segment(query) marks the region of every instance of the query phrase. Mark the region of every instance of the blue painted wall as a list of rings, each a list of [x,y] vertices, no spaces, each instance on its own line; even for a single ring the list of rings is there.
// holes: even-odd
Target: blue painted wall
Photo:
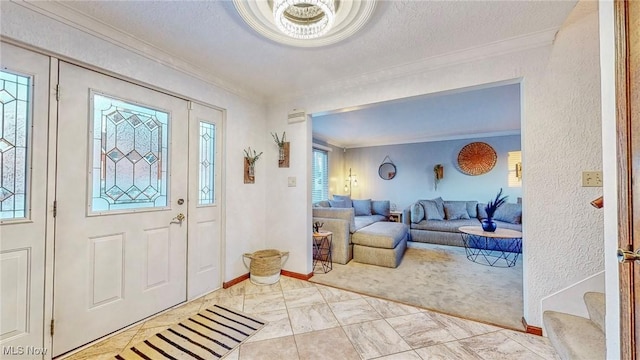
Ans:
[[[509,202],[516,202],[522,195],[522,187],[508,187],[507,152],[521,150],[521,139],[519,135],[457,140],[359,148],[347,149],[344,158],[346,173],[350,167],[357,176],[359,186],[352,188],[352,198],[361,199],[387,199],[396,204],[398,209],[402,209],[419,199],[428,199],[440,196],[446,200],[477,200],[483,203],[495,197],[500,188],[509,196]],[[495,149],[498,159],[495,167],[486,174],[471,177],[461,172],[457,164],[458,153],[465,145],[479,140],[490,145]],[[378,175],[378,168],[387,155],[397,167],[396,177],[391,180],[383,180]],[[438,183],[437,191],[434,187],[433,166],[441,163],[444,167],[444,178]],[[526,174],[526,164],[522,172]]]

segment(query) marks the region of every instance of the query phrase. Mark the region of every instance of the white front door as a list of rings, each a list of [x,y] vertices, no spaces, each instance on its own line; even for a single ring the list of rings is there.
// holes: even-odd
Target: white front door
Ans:
[[[49,58],[5,43],[0,43],[1,62],[0,77],[0,183],[0,347],[0,358],[42,358],[33,351],[44,351],[44,319],[45,245],[47,222],[51,215],[46,197],[47,185],[47,149],[49,86]]]
[[[59,70],[60,92],[58,124],[57,187],[56,193],[57,207],[55,242],[54,309],[55,329],[53,344],[54,356],[66,352],[186,300],[187,222],[179,220],[178,214],[187,215],[188,105],[186,101],[61,61]]]
[[[189,166],[190,172],[189,201],[188,270],[188,298],[192,299],[221,287],[222,280],[221,267],[221,211],[223,194],[221,180],[222,156],[223,112],[218,110],[192,102],[189,123]]]

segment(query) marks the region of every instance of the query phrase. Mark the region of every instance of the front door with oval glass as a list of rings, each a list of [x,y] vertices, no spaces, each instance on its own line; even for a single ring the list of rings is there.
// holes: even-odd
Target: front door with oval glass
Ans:
[[[62,95],[59,104],[57,174],[56,196],[58,204],[55,239],[54,315],[56,326],[53,342],[54,355],[59,355],[186,300],[187,223],[177,219],[180,213],[188,216],[187,205],[177,200],[187,198],[188,107],[186,101],[76,66],[62,62],[60,66],[60,84]]]

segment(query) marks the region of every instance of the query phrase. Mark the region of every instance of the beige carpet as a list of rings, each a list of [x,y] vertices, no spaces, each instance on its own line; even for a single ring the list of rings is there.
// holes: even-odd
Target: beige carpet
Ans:
[[[516,266],[509,268],[498,268],[474,263],[466,259],[464,248],[429,244],[411,243],[399,267],[395,269],[364,264],[351,261],[347,265],[333,264],[333,270],[325,274],[315,274],[310,281],[373,296],[384,298],[469,319],[519,330],[524,330],[521,321],[523,314],[522,277],[522,258],[518,259]]]

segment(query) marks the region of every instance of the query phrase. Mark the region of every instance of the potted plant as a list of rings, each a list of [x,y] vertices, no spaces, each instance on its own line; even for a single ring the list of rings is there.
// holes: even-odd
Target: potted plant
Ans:
[[[491,232],[495,232],[497,226],[493,218],[495,213],[497,209],[505,203],[508,197],[508,195],[502,196],[503,189],[501,188],[494,200],[488,202],[486,206],[485,205],[485,210],[487,215],[487,219],[482,219],[482,227],[484,231]]]
[[[279,138],[277,133],[271,133],[272,136],[274,140],[279,148],[279,161],[283,161],[285,158],[285,151],[284,149],[286,137],[286,132],[283,132],[281,140],[280,138]]]
[[[248,149],[244,149],[245,159],[247,160],[249,167],[249,176],[253,178],[254,174],[255,163],[263,153],[264,152],[260,152],[259,154],[254,150],[253,150],[249,147]]]

